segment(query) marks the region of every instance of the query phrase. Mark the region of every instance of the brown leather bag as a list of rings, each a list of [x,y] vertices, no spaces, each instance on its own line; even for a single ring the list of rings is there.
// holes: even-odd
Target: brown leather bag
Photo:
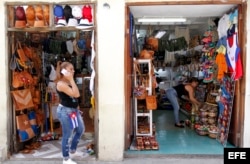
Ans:
[[[150,45],[151,45],[151,46],[154,51],[158,51],[158,39],[153,37],[149,37],[147,40],[147,44]]]
[[[31,108],[35,107],[34,106],[34,104],[32,98],[30,89],[21,89],[23,90],[19,90],[11,91],[11,92],[13,99],[15,107],[15,110],[21,110]]]
[[[25,45],[26,46],[22,46],[24,47],[22,48],[27,58],[28,57],[30,59],[32,59],[33,55],[33,49],[32,48]]]
[[[140,54],[140,58],[145,59],[153,59],[154,53],[155,52],[151,50],[147,50],[145,49],[141,51]]]
[[[146,108],[149,110],[156,110],[157,108],[157,100],[156,95],[150,95],[146,96]]]
[[[16,43],[18,44],[17,47],[18,45],[17,52],[19,57],[22,62],[27,62],[28,60],[28,59],[25,54],[21,44],[20,42]]]

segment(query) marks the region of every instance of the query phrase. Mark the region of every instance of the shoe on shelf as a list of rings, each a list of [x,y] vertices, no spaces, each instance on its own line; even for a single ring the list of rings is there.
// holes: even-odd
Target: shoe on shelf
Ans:
[[[175,124],[175,127],[184,128],[185,126],[179,123],[180,124]]]
[[[69,158],[68,160],[63,160],[63,164],[77,164],[77,163]]]

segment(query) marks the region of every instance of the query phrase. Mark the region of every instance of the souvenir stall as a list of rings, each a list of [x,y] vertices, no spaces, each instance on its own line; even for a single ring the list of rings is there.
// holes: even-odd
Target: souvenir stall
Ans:
[[[13,141],[12,153],[14,152],[31,153],[40,148],[42,141],[59,140],[61,133],[60,124],[56,115],[56,110],[57,106],[60,101],[56,91],[55,84],[57,80],[58,68],[59,64],[64,61],[70,62],[74,65],[75,71],[75,79],[81,93],[81,97],[79,99],[82,109],[91,107],[91,100],[92,94],[89,89],[90,83],[89,79],[94,69],[93,65],[94,59],[94,51],[93,46],[94,42],[94,4],[58,4],[56,5],[47,3],[41,4],[28,4],[30,5],[22,4],[9,4],[7,7],[9,14],[8,30],[10,47],[10,60],[9,65],[11,77],[10,80],[10,88],[13,104],[13,113],[14,129],[13,133],[15,137]]]

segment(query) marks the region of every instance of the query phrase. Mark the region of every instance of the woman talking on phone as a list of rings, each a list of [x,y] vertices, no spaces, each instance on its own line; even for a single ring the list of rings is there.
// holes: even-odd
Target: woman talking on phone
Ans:
[[[80,93],[78,88],[74,80],[74,68],[72,64],[68,62],[63,62],[58,64],[57,71],[57,75],[59,76],[57,80],[56,87],[60,100],[60,104],[58,105],[57,112],[58,120],[59,118],[62,128],[62,148],[63,164],[76,164],[76,162],[72,160],[72,158],[77,157],[83,156],[83,152],[81,153],[77,151],[76,150],[81,137],[85,130],[85,126],[82,118],[80,113],[78,99],[80,97]],[[72,137],[72,141],[70,143],[69,140],[70,137]]]

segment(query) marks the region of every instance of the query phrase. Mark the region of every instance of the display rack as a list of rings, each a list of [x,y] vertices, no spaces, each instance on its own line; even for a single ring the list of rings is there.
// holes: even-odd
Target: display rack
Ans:
[[[143,110],[141,107],[139,110],[139,104],[142,103],[140,102],[145,103],[145,100],[140,100],[135,97],[134,100],[135,121],[135,132],[136,136],[152,136],[153,134],[152,114],[152,110],[147,110],[145,106],[144,106]],[[148,95],[152,95],[152,77],[151,73],[152,69],[152,63],[151,59],[134,59],[134,70],[138,69],[135,67],[138,65],[140,66],[140,70],[143,76],[147,79],[146,90]],[[134,85],[137,86],[140,81],[139,76],[137,71],[134,71]],[[143,69],[144,68],[148,69],[147,70],[146,74]],[[142,124],[143,121],[143,126]]]

